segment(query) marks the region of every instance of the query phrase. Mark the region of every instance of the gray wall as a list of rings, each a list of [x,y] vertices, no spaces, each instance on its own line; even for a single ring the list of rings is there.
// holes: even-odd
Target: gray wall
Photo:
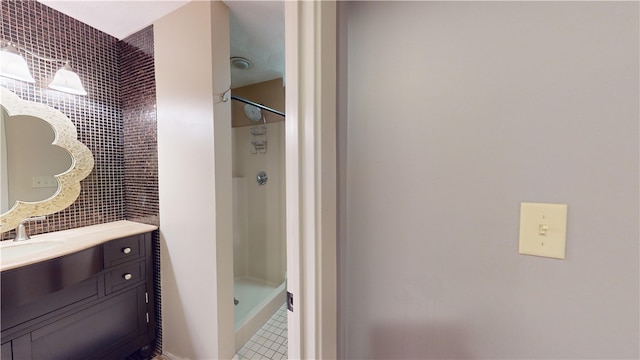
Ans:
[[[341,168],[346,185],[340,249],[340,353],[345,358],[522,358],[605,359],[639,357],[639,81],[639,4],[635,2],[501,2],[486,3],[394,2],[353,2],[347,7],[348,73],[346,131]],[[564,203],[569,205],[566,261],[517,254],[520,202]]]

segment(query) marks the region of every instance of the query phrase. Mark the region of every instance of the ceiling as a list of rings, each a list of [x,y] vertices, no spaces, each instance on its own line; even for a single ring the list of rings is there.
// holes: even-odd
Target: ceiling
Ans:
[[[231,69],[232,88],[238,87],[284,77],[284,1],[259,1],[227,0],[223,2],[230,8],[231,56],[245,57],[254,64],[246,70]],[[117,38],[122,39],[146,27],[167,14],[188,3],[191,0],[167,0],[163,1],[153,0],[122,1],[118,0],[107,1],[103,0],[37,0],[40,2],[82,22]]]

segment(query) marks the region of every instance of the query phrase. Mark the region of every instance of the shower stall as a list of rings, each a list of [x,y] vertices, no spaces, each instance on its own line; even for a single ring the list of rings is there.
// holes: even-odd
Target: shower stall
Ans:
[[[237,350],[286,302],[286,249],[285,232],[284,129],[284,114],[267,106],[240,97],[232,96],[233,148],[233,215],[235,332]],[[282,104],[284,107],[284,93]]]

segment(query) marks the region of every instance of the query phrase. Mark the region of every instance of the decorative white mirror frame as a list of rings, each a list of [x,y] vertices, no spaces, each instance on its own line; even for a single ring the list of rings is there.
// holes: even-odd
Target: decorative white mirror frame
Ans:
[[[17,201],[6,213],[0,214],[0,233],[12,230],[23,220],[30,217],[52,214],[63,210],[72,204],[77,199],[81,190],[80,181],[87,177],[93,169],[94,161],[92,153],[84,144],[77,140],[77,131],[70,119],[61,112],[44,104],[23,100],[4,87],[0,87],[0,106],[4,107],[9,116],[25,115],[42,119],[51,125],[56,136],[51,144],[65,149],[70,153],[72,161],[71,166],[68,170],[55,176],[59,183],[56,193],[47,199],[35,202]]]

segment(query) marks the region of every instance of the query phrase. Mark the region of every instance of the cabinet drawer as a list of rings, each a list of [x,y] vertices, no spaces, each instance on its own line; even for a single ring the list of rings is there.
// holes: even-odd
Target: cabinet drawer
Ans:
[[[90,248],[61,257],[1,272],[1,305],[2,311],[20,306],[37,300],[91,278],[103,270],[103,255],[100,246]]]
[[[104,267],[106,268],[141,257],[141,244],[142,236],[136,235],[111,241],[103,244],[104,258]]]
[[[105,274],[105,294],[109,294],[144,280],[145,278],[145,261],[142,261],[120,266],[106,273]]]

